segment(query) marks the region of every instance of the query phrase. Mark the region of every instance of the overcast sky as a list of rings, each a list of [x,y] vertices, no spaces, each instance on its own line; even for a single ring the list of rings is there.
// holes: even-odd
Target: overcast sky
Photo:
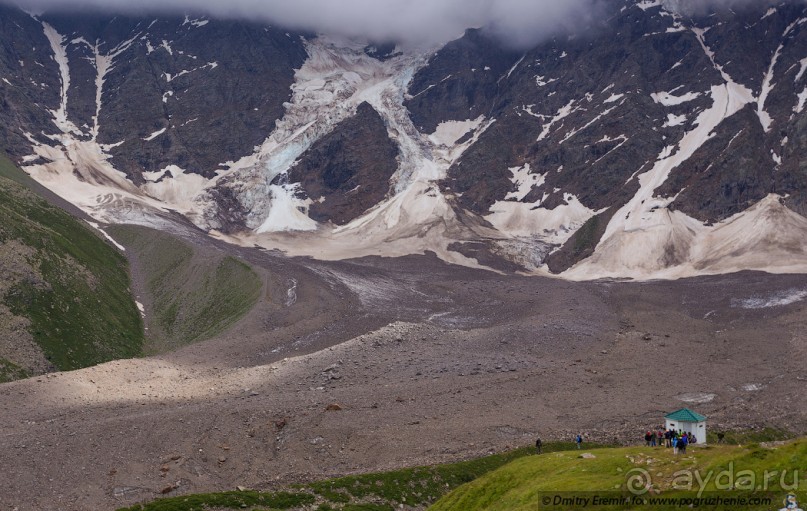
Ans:
[[[593,18],[601,16],[603,0],[134,0],[0,0],[19,4],[26,8],[39,11],[51,9],[99,9],[136,13],[146,10],[154,12],[197,12],[220,17],[230,17],[265,20],[272,23],[313,31],[365,37],[377,41],[392,40],[403,42],[442,42],[459,37],[466,28],[488,26],[512,44],[526,46],[537,43],[540,39],[584,25]],[[766,3],[770,0],[663,0],[667,3],[695,7],[715,4]]]

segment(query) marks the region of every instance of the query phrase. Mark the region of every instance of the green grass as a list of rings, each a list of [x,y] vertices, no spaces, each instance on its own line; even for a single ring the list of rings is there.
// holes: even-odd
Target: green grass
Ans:
[[[412,506],[419,506],[433,502],[451,489],[473,480],[514,460],[533,453],[533,448],[522,448],[473,460],[451,464],[411,468],[385,473],[351,476],[307,485],[311,490],[333,503],[348,502],[371,499],[381,501],[384,505],[402,503]],[[548,443],[544,449],[547,453],[574,449],[574,443]]]
[[[424,507],[456,488],[518,459],[534,454],[534,448],[522,448],[473,460],[449,464],[412,468],[380,473],[353,476],[294,486],[289,490],[295,495],[304,495],[312,499],[305,504],[314,504],[317,511],[392,511],[402,504],[412,507]],[[187,511],[199,509],[240,509],[244,503],[248,506],[261,505],[253,500],[259,496],[270,498],[278,493],[227,492],[161,499],[150,503],[124,508],[118,511]],[[544,452],[549,453],[575,449],[575,445],[569,442],[545,443]]]
[[[152,305],[149,319],[149,341],[146,347],[146,353],[158,353],[212,337],[225,330],[252,308],[260,296],[262,285],[260,278],[249,266],[234,258],[211,252],[204,252],[169,234],[142,227],[132,226],[113,226],[108,229],[112,235],[136,254],[145,275],[147,291]]]
[[[0,177],[6,178],[26,187],[32,186],[35,182],[33,179],[20,169],[0,151]]]
[[[576,509],[573,505],[552,506],[543,504],[543,498],[561,494],[565,496],[592,496],[591,492],[600,492],[604,495],[630,495],[628,483],[630,477],[646,471],[652,481],[652,487],[646,498],[671,497],[694,497],[701,488],[709,496],[755,495],[771,497],[777,510],[781,501],[796,481],[801,491],[797,492],[803,502],[807,496],[807,475],[804,471],[807,460],[807,440],[803,439],[768,448],[755,444],[744,446],[695,446],[685,455],[674,456],[671,449],[639,447],[603,449],[591,452],[597,457],[590,459],[581,459],[578,452],[566,452],[522,458],[461,487],[439,500],[430,511],[521,511],[540,509]],[[599,506],[595,509],[681,509],[677,506],[657,503],[649,506]],[[774,509],[773,504],[733,508],[756,510]],[[734,473],[734,491],[728,491],[729,478]],[[765,471],[777,473],[765,482]],[[722,507],[703,507],[699,509],[726,509]],[[697,476],[706,483],[700,486]],[[798,469],[798,479],[793,478]]]
[[[41,279],[26,278],[9,289],[2,299],[13,313],[30,319],[32,335],[50,362],[60,370],[70,370],[93,365],[115,359],[132,357],[141,354],[143,342],[142,323],[129,289],[128,263],[122,255],[81,222],[47,202],[21,184],[26,180],[11,168],[7,158],[0,159],[0,243],[14,239],[33,249],[35,254],[27,263],[40,275]]]
[[[723,431],[724,436],[723,443],[729,445],[742,445],[750,443],[755,443],[781,441],[793,439],[793,435],[785,431],[773,428],[765,428],[757,430],[737,431]],[[711,444],[718,444],[718,439],[717,434],[721,431],[711,429],[708,433],[707,441]]]
[[[30,376],[26,370],[6,359],[0,357],[0,383],[4,383],[25,378]]]

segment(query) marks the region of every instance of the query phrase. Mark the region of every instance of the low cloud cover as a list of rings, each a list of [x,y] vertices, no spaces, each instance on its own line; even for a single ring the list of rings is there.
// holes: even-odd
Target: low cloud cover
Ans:
[[[152,13],[181,13],[190,12],[218,17],[260,20],[292,28],[366,38],[377,41],[394,41],[408,43],[440,43],[459,37],[466,28],[487,27],[507,42],[517,46],[529,46],[548,36],[581,27],[602,15],[607,0],[224,0],[94,0],[16,0],[17,5],[36,11],[89,9],[133,14]],[[736,5],[753,3],[769,3],[768,0],[663,0],[668,7],[691,11],[718,5]]]

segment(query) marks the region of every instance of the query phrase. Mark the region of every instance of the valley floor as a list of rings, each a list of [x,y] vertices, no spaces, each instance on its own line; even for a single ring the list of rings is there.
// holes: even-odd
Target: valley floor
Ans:
[[[52,374],[0,386],[0,466],[5,466],[0,508],[22,511],[45,509],[82,510],[112,509],[157,497],[164,489],[168,495],[232,489],[239,485],[259,489],[297,481],[461,459],[532,443],[539,433],[544,439],[567,439],[579,432],[599,441],[640,442],[646,428],[659,425],[665,413],[687,405],[710,417],[710,429],[771,426],[807,434],[807,398],[802,391],[807,374],[807,316],[804,312],[807,276],[746,273],[667,282],[613,282],[576,283],[552,279],[504,275],[445,264],[433,256],[329,262],[284,258],[263,250],[236,248],[200,237],[196,242],[237,253],[261,275],[265,285],[259,304],[231,330],[210,340],[151,358],[117,361],[74,372]]]

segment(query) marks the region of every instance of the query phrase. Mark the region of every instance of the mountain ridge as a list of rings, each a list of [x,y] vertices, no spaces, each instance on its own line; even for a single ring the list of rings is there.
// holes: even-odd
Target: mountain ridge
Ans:
[[[15,119],[5,138],[19,140],[20,131],[34,151],[26,156],[17,143],[12,153],[33,177],[97,218],[113,222],[154,223],[175,211],[218,237],[327,259],[434,252],[447,261],[472,266],[500,257],[528,272],[573,277],[675,278],[699,273],[733,271],[734,265],[706,264],[720,253],[711,229],[758,205],[777,208],[772,193],[798,215],[807,212],[807,176],[800,165],[807,123],[803,120],[807,9],[795,3],[734,11],[719,9],[710,16],[683,16],[662,2],[612,0],[612,15],[586,37],[556,37],[525,51],[507,50],[482,30],[468,30],[462,38],[430,51],[390,50],[377,60],[363,43],[204,18],[130,19],[86,23],[67,17],[24,18],[28,31],[43,27],[31,40],[48,39],[51,55],[43,48],[42,104],[49,104],[50,122],[37,107],[25,122]],[[370,157],[366,165],[388,169],[363,173],[350,189],[338,190],[329,201],[362,204],[349,216],[322,213],[320,191],[310,197],[301,190],[323,178],[329,164],[310,153],[324,137],[340,137],[365,102],[381,117],[351,147],[388,140],[397,146],[396,169],[390,167],[392,151]],[[758,264],[762,257],[748,258],[746,269],[807,272],[807,259],[800,251],[786,251],[788,260]],[[232,50],[244,34],[263,34],[250,42],[265,56],[256,61]],[[619,247],[641,246],[645,255],[632,262]],[[181,98],[212,90],[197,103]],[[280,74],[268,83],[264,78],[269,69]],[[210,36],[227,43],[210,47]],[[334,161],[348,161],[342,148]],[[133,100],[145,107],[131,110]]]

